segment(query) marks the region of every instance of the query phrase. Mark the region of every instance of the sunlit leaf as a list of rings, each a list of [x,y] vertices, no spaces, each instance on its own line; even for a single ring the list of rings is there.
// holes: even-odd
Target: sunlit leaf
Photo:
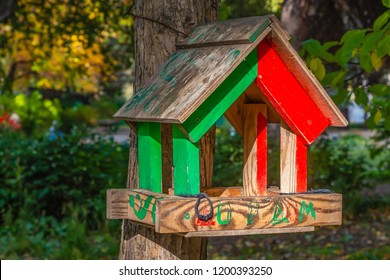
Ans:
[[[376,125],[378,125],[382,117],[382,113],[379,109],[375,114],[374,117],[374,121]]]
[[[309,67],[311,71],[315,72],[317,70],[318,66],[318,59],[316,58],[314,58],[310,60]]]
[[[379,30],[380,29],[387,23],[390,18],[390,12],[389,10],[385,12],[376,19],[373,25],[373,29],[375,30]]]
[[[382,65],[382,61],[381,58],[378,57],[376,52],[372,52],[371,55],[371,63],[375,70],[379,70]]]
[[[336,87],[341,83],[339,82],[343,83],[346,73],[345,71],[340,71],[331,82],[330,85],[331,88],[334,88]]]
[[[321,60],[319,59],[318,58],[318,63],[317,70],[315,72],[316,77],[321,81],[325,76],[326,72],[325,67]]]

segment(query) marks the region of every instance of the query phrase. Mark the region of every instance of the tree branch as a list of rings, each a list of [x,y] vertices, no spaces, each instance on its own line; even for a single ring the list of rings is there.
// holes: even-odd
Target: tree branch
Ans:
[[[344,80],[344,84],[345,83],[352,80],[361,75],[365,73],[365,71],[361,70],[363,71],[361,71],[350,77]]]

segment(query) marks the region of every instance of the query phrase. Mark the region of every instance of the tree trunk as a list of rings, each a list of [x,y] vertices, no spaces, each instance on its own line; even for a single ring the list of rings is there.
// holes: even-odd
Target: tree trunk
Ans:
[[[220,0],[152,0],[148,1],[138,0],[135,4],[135,29],[136,43],[135,50],[136,54],[135,69],[135,90],[144,84],[169,57],[175,50],[176,41],[184,37],[183,33],[188,34],[193,26],[217,20]],[[207,238],[185,238],[181,236],[172,234],[158,234],[152,229],[124,220],[122,227],[122,235],[120,248],[119,259],[206,259],[206,252]],[[215,129],[211,129],[200,142],[202,163],[201,168],[202,186],[210,186],[212,177],[213,155],[213,150],[215,138]],[[165,124],[162,128],[163,156],[163,187],[165,191],[172,186],[172,135],[171,126]],[[135,131],[131,129],[130,134],[130,150],[127,188],[138,188],[137,136]]]
[[[282,26],[286,29],[288,33],[293,35],[294,39],[293,44],[295,48],[299,48],[300,42],[312,38],[319,40],[323,43],[327,41],[339,40],[344,33],[349,30],[359,28],[368,27],[372,26],[374,19],[380,15],[385,9],[380,1],[350,0],[285,0],[282,10],[281,19]]]

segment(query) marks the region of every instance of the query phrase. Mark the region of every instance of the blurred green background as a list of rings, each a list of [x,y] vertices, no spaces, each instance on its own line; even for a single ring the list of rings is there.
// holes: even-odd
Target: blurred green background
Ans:
[[[128,152],[128,128],[123,123],[113,121],[112,116],[125,100],[132,95],[134,55],[134,17],[124,14],[134,1],[130,0],[113,1],[3,0],[0,4],[0,259],[116,259],[118,255],[122,221],[108,221],[105,217],[105,193],[107,188],[124,188],[126,184]],[[292,37],[292,43],[351,123],[348,128],[328,130],[309,149],[309,188],[327,188],[343,194],[343,226],[318,229],[314,233],[220,238],[209,238],[208,256],[213,259],[390,259],[390,73],[389,69],[390,37],[390,1],[336,0],[301,1],[279,0],[222,0],[220,7],[220,20],[275,13]],[[242,140],[223,117],[217,123],[217,134],[214,173],[214,186],[242,185]],[[278,128],[270,128],[269,153],[269,185],[279,185],[279,163]]]

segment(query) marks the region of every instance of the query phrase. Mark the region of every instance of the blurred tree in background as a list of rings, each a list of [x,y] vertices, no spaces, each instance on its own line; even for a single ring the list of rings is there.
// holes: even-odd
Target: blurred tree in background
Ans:
[[[22,92],[26,93],[32,89],[48,90],[52,92],[103,93],[108,94],[119,91],[120,87],[113,82],[119,78],[121,73],[130,67],[133,50],[133,18],[123,16],[131,0],[83,1],[66,0],[62,1],[50,0],[45,1],[33,0],[3,0],[0,5],[1,12],[0,17],[0,93]]]

